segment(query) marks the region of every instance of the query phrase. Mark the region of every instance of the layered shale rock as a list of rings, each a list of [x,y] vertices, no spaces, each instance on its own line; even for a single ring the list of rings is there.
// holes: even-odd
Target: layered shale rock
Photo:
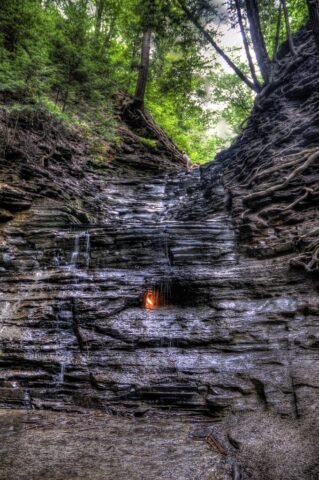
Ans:
[[[318,223],[318,186],[317,85],[319,77],[318,58],[309,32],[303,30],[297,38],[300,55],[293,63],[283,48],[273,84],[260,94],[248,125],[234,145],[213,163],[199,169],[185,170],[177,155],[176,160],[165,144],[147,145],[125,124],[122,130],[122,146],[105,146],[99,158],[94,158],[89,146],[74,132],[66,131],[57,123],[42,115],[2,118],[2,135],[4,142],[1,161],[0,190],[1,251],[0,262],[0,336],[1,344],[0,407],[84,412],[97,409],[111,414],[140,418],[205,418],[218,423],[250,413],[269,412],[299,421],[313,413],[318,405],[319,372]],[[231,438],[229,448],[239,449],[239,442]]]

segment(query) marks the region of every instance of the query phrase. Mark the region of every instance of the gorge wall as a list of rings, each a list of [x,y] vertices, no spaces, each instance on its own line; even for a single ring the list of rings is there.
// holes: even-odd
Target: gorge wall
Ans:
[[[161,146],[144,145],[125,125],[122,129],[122,144],[118,146],[101,145],[101,156],[94,155],[85,141],[43,114],[1,115],[2,155],[0,161],[0,240],[0,342],[0,407],[8,409],[53,410],[63,412],[86,412],[93,409],[113,415],[140,418],[204,418],[216,423],[250,412],[267,412],[294,419],[303,419],[314,413],[318,406],[319,370],[318,288],[319,238],[319,174],[318,57],[310,33],[305,28],[296,39],[299,55],[292,63],[283,46],[273,84],[259,95],[247,126],[232,147],[219,155],[213,163],[188,171]],[[156,308],[144,308],[148,291]]]

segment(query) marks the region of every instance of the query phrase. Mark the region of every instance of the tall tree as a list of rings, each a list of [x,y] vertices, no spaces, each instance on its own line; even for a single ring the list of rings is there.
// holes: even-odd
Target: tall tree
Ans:
[[[285,21],[286,29],[288,40],[290,52],[294,58],[296,55],[296,53],[292,37],[289,19],[289,15],[287,5],[286,0],[281,0],[281,4],[283,9]]]
[[[310,21],[315,40],[318,48],[319,48],[319,0],[307,0],[307,2],[309,13]]]
[[[280,35],[281,26],[282,8],[282,4],[280,3],[277,17],[276,30],[275,39],[273,48],[273,52],[272,61],[275,61],[279,45]]]
[[[246,6],[247,15],[249,23],[250,31],[251,38],[259,67],[263,78],[266,84],[269,80],[271,68],[271,62],[268,55],[267,51],[264,37],[262,32],[259,13],[259,9],[258,5],[257,0],[245,0]]]
[[[145,93],[146,89],[149,71],[150,57],[150,53],[152,33],[154,27],[155,13],[155,0],[148,0],[147,5],[147,9],[143,16],[143,34],[141,52],[141,57],[138,76],[135,93],[135,103],[139,108],[143,108],[144,106]]]
[[[240,0],[235,0],[236,11],[237,13],[238,22],[242,37],[246,55],[250,70],[253,81],[255,85],[258,90],[260,89],[260,85],[258,80],[257,77],[255,67],[250,51],[249,44],[244,25],[243,20],[241,9],[241,4]]]
[[[104,0],[96,0],[95,9],[95,36],[98,37],[100,33],[101,30],[102,18],[104,10],[105,4]]]
[[[135,99],[139,107],[143,108],[144,104],[145,94],[148,76],[149,70],[150,56],[150,52],[151,40],[152,32],[150,27],[143,32],[143,36],[141,52],[141,61],[139,67],[139,72],[136,86],[135,95]]]

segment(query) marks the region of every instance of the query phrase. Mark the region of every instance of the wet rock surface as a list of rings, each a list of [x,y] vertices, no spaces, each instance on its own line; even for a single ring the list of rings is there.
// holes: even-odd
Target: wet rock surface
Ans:
[[[138,176],[107,180],[97,197],[104,207],[96,221],[82,225],[64,204],[43,199],[33,202],[32,208],[3,224],[4,245],[1,268],[1,356],[2,376],[0,400],[2,407],[22,407],[70,410],[85,408],[101,408],[113,413],[126,413],[141,416],[169,412],[180,415],[204,414],[218,419],[228,412],[270,408],[287,415],[300,415],[313,407],[318,385],[311,367],[317,359],[317,317],[319,304],[315,283],[300,272],[290,272],[288,256],[253,260],[240,254],[231,217],[223,204],[224,190],[217,174],[212,198],[205,198],[205,182],[199,169],[177,175],[149,178],[145,184]],[[167,303],[154,309],[144,309],[143,294],[149,289],[162,290]],[[189,200],[188,188],[203,193],[192,200],[201,214],[194,215],[189,203],[180,219],[180,205]]]
[[[318,281],[315,263],[305,263],[312,250],[294,240],[306,230],[316,231],[318,219],[314,183],[318,169],[318,160],[307,163],[300,176],[283,152],[293,148],[297,159],[305,154],[305,144],[286,145],[286,132],[277,132],[279,120],[275,92],[258,99],[253,119],[235,145],[212,164],[186,172],[162,150],[149,151],[125,131],[122,147],[112,147],[99,162],[87,152],[87,146],[74,133],[62,132],[56,123],[43,133],[45,118],[30,123],[24,118],[14,124],[19,134],[2,152],[0,179],[0,291],[0,367],[0,407],[8,409],[57,410],[68,419],[67,412],[95,413],[102,412],[109,425],[121,425],[112,434],[110,449],[124,441],[125,449],[140,427],[143,446],[148,426],[152,429],[148,454],[155,471],[144,478],[218,478],[218,471],[209,476],[210,460],[200,447],[198,451],[176,437],[185,437],[188,421],[221,425],[232,415],[236,418],[248,413],[268,412],[300,421],[316,411],[318,404],[319,372]],[[169,444],[176,444],[183,462],[172,468],[169,459],[164,469],[161,457],[166,449],[155,452],[159,427]],[[242,174],[245,168],[259,180],[263,174],[275,185],[278,179],[274,163],[279,157],[290,180],[274,190],[256,181],[243,181]],[[102,474],[96,466],[95,478],[122,478],[132,471],[132,478],[139,478],[140,459],[134,456],[133,468],[130,460]],[[61,473],[50,470],[31,478],[85,478],[86,470],[66,474],[67,451]],[[286,96],[286,111],[293,107],[288,102],[309,58],[305,55],[298,64]],[[269,144],[271,132],[253,126],[273,117],[273,134],[278,138],[269,151],[258,144],[257,137]],[[36,448],[29,444],[32,433],[23,432],[22,451],[33,456],[38,447],[42,456],[40,436]],[[145,308],[146,291],[158,299],[155,308]],[[45,430],[44,438],[63,446],[63,435],[50,439],[50,430]],[[6,479],[27,477],[14,476],[9,453]],[[267,209],[274,199],[282,212],[270,214]],[[98,446],[106,434],[103,428],[92,442]],[[32,151],[22,147],[31,137],[34,146]],[[305,103],[297,104],[293,106],[304,115]],[[26,417],[17,415],[17,422],[23,425]],[[112,452],[102,445],[102,457]],[[294,115],[285,117],[287,121],[296,122]],[[298,251],[300,268],[295,268]],[[252,160],[258,171],[250,170]],[[307,184],[312,191],[302,193]],[[9,436],[6,451],[11,452]],[[224,479],[229,474],[224,464]]]

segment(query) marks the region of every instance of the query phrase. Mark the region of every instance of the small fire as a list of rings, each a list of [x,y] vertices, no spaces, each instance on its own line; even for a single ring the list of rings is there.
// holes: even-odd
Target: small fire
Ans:
[[[153,291],[152,289],[148,289],[144,296],[144,307],[147,309],[154,309],[156,306],[156,295]]]

